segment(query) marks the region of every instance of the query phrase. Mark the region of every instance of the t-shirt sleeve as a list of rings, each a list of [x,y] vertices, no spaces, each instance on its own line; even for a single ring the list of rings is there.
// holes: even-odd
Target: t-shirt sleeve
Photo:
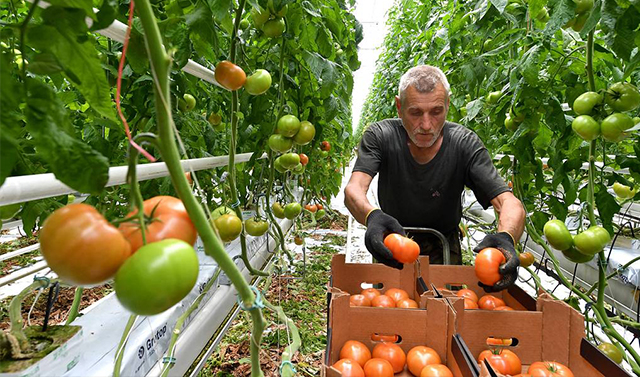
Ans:
[[[379,172],[380,166],[382,159],[382,152],[380,140],[380,128],[376,125],[371,125],[363,134],[357,153],[357,158],[353,170],[354,172],[358,171],[363,172],[373,177]]]
[[[477,140],[479,148],[471,149],[475,151],[470,157],[468,161],[465,177],[465,185],[473,191],[479,203],[486,209],[491,205],[491,200],[500,194],[504,192],[510,191],[504,180],[500,176],[492,161],[488,152],[480,140]]]

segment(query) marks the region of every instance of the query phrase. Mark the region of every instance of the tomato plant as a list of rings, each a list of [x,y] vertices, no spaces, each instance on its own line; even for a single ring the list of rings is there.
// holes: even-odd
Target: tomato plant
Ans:
[[[215,78],[217,82],[225,88],[229,90],[238,90],[245,84],[246,80],[246,75],[243,69],[236,65],[228,61],[221,61],[216,65],[215,70]]]
[[[435,364],[441,364],[441,359],[437,352],[433,349],[429,347],[423,346],[416,346],[411,349],[407,354],[406,358],[407,366],[408,370],[415,376],[420,376],[421,372],[426,365]]]
[[[603,250],[611,238],[607,230],[599,226],[593,226],[588,229],[576,235],[574,239],[575,248],[581,253],[590,256],[592,256]]]
[[[123,264],[115,276],[114,283],[117,298],[125,308],[135,314],[148,316],[160,313],[170,308],[184,298],[194,286],[197,280],[199,268],[198,258],[192,246],[181,240],[171,239],[147,244],[142,247]]]
[[[416,242],[409,238],[396,233],[392,233],[385,237],[384,241],[384,245],[392,252],[393,258],[402,263],[412,263],[416,261],[420,253],[420,247]]]
[[[394,343],[379,343],[375,345],[372,351],[372,358],[378,358],[386,360],[391,364],[394,373],[398,373],[403,370],[406,362],[406,355],[401,347]]]
[[[482,351],[478,357],[478,362],[481,363],[486,359],[495,370],[500,373],[510,375],[515,375],[521,373],[522,367],[520,358],[513,352],[509,350],[497,348],[497,349],[488,350]]]
[[[146,242],[149,243],[171,238],[182,240],[192,245],[196,242],[197,234],[196,229],[187,212],[182,202],[178,198],[167,196],[157,196],[144,201],[143,206],[144,215],[147,220],[146,231]],[[131,245],[131,251],[136,252],[143,244],[142,236],[140,228],[134,221],[120,223],[119,229],[127,240]],[[137,214],[137,210],[130,212],[127,216],[128,218]]]
[[[269,225],[268,221],[261,220],[254,217],[244,220],[244,227],[247,233],[252,236],[257,237],[264,235],[268,231]]]
[[[351,359],[345,358],[346,359],[341,359],[337,362],[332,365],[332,367],[339,371],[343,377],[365,377],[364,371],[360,365],[355,361]]]
[[[485,248],[478,253],[475,260],[475,273],[481,283],[492,286],[502,278],[499,268],[506,260],[502,252],[495,248]]]
[[[387,360],[379,358],[371,358],[364,366],[364,372],[366,377],[394,377],[394,370],[392,365]]]
[[[348,340],[342,347],[340,351],[340,359],[351,359],[358,363],[362,367],[364,367],[366,362],[370,360],[372,356],[370,351],[366,345],[358,341]]]
[[[48,265],[63,281],[76,285],[91,285],[100,283],[112,277],[131,254],[131,247],[123,235],[102,216],[94,207],[84,204],[69,204],[53,212],[46,220],[39,235],[40,250]]]

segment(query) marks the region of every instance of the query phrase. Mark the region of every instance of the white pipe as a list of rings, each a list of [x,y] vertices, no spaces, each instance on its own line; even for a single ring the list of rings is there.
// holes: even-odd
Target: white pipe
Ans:
[[[0,287],[4,286],[8,284],[35,273],[48,267],[47,262],[43,260],[33,265],[19,270],[11,274],[0,279]]]
[[[0,188],[0,205],[6,205],[73,193],[76,191],[55,178],[53,173],[8,177],[5,182]],[[213,157],[185,160],[181,161],[183,169],[187,171],[198,171],[227,165],[229,156],[217,156]],[[137,165],[137,175],[138,181],[153,179],[168,176],[168,170],[164,162]],[[109,179],[105,187],[117,186],[126,183],[127,166],[117,166],[109,169]],[[249,161],[253,153],[236,154],[235,162],[239,163]],[[265,158],[266,154],[261,157]]]
[[[34,244],[21,249],[1,255],[0,256],[0,262],[31,252],[37,250],[39,250],[39,243]]]

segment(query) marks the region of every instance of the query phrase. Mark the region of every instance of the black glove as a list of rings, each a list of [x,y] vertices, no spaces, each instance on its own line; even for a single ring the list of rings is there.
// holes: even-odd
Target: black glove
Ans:
[[[391,233],[397,233],[406,236],[403,228],[396,219],[386,214],[381,209],[376,209],[368,214],[366,221],[367,229],[365,235],[365,245],[367,249],[377,261],[391,267],[398,269],[403,269],[403,264],[394,259],[390,250],[384,244],[384,238]]]
[[[520,262],[516,252],[513,238],[508,232],[498,232],[500,233],[486,235],[484,239],[472,250],[477,253],[486,248],[491,247],[496,248],[502,252],[506,260],[506,262],[500,266],[499,271],[503,278],[491,287],[479,282],[478,285],[482,287],[487,292],[497,292],[506,289],[515,283],[518,275],[518,268]]]

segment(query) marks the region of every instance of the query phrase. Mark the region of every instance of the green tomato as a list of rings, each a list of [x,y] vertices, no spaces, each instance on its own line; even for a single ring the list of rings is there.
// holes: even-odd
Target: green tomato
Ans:
[[[640,123],[640,117],[633,117],[634,126],[635,125],[636,125]]]
[[[327,158],[329,156],[329,152],[325,150],[320,152],[320,156],[323,158]]]
[[[245,82],[244,87],[247,92],[252,95],[259,95],[264,93],[271,87],[272,79],[270,74],[267,70],[261,69],[257,69],[255,73],[248,77]]]
[[[490,104],[496,104],[502,96],[502,92],[500,91],[495,91],[487,94],[485,98],[486,102]]]
[[[266,10],[261,8],[259,9],[253,8],[250,13],[251,13],[251,17],[256,28],[262,28],[263,25],[268,21],[270,17],[270,13]]]
[[[588,256],[592,256],[603,250],[606,245],[606,242],[603,242],[609,237],[605,237],[604,233],[594,228],[597,227],[591,227],[583,232],[578,234],[574,238],[574,243],[577,250],[581,253]],[[608,235],[608,231],[606,234]]]
[[[610,86],[605,93],[605,102],[615,111],[630,111],[640,107],[640,93],[634,85],[629,83],[618,82]]]
[[[617,364],[621,364],[623,360],[623,352],[617,347],[611,343],[604,342],[598,345],[597,348],[608,357]]]
[[[280,203],[276,202],[272,204],[272,209],[273,215],[277,218],[283,219],[285,216],[284,208]]]
[[[548,21],[550,17],[547,9],[543,7],[537,14],[535,18],[539,21],[542,22],[546,22]]]
[[[580,137],[586,141],[590,141],[594,140],[599,136],[601,129],[601,125],[594,119],[588,115],[580,115],[574,119],[572,123],[572,127],[573,131],[577,133]]]
[[[543,229],[544,234],[549,244],[554,248],[558,250],[566,250],[570,248],[573,244],[573,238],[571,234],[564,223],[560,220],[555,219],[547,222]]]
[[[293,115],[284,115],[278,120],[276,128],[278,133],[284,136],[288,137],[292,137],[297,134],[300,129],[301,123],[297,117]]]
[[[216,126],[220,125],[222,119],[220,115],[214,112],[212,112],[207,119],[210,124],[215,127]]]
[[[618,142],[629,136],[625,131],[628,129],[633,127],[634,125],[633,119],[627,115],[623,113],[614,113],[609,116],[602,121],[601,126],[601,131],[604,139],[608,141],[614,142]]]
[[[302,207],[299,203],[295,202],[293,203],[288,203],[284,208],[284,216],[288,219],[293,219],[298,216],[301,212],[302,211]]]
[[[574,0],[575,5],[576,3],[575,12],[577,14],[582,14],[589,11],[593,8],[594,4],[594,0]]]
[[[213,224],[223,242],[230,242],[234,240],[241,234],[242,230],[242,220],[236,216],[235,212],[234,214],[225,214],[218,217],[217,219],[213,220]]]
[[[3,220],[7,220],[12,218],[15,217],[20,210],[22,205],[22,203],[16,203],[12,204],[3,206],[0,206],[0,219]]]
[[[280,18],[278,19],[273,19],[268,21],[263,25],[262,29],[265,35],[270,38],[275,38],[280,37],[283,33],[285,29],[285,24],[284,19]]]
[[[300,158],[298,154],[296,153],[290,153],[292,152],[281,155],[278,159],[280,159],[280,163],[284,168],[288,170],[293,168],[300,163]]]
[[[509,116],[518,124],[523,122],[525,118],[525,114],[522,108],[523,107],[514,107],[516,108],[511,108],[509,112]]]
[[[589,229],[597,235],[603,248],[611,241],[611,237],[609,233],[606,229],[601,226],[593,226],[589,228]]]
[[[181,98],[179,99],[178,100],[178,109],[182,112],[188,111],[187,110],[187,105],[185,100]]]
[[[593,259],[593,255],[586,255],[581,253],[573,246],[569,248],[569,249],[561,251],[565,258],[572,262],[577,263],[584,263],[588,262]]]
[[[483,51],[487,51],[491,50],[492,46],[492,42],[493,42],[491,38],[489,38],[485,40],[483,44]]]
[[[508,115],[505,119],[504,124],[507,129],[511,131],[516,131],[519,125],[520,124],[516,122],[509,116]]]
[[[269,227],[269,223],[263,220],[259,220],[254,217],[248,219],[244,221],[244,226],[247,233],[252,236],[257,237],[264,235],[267,231]]]
[[[314,137],[316,132],[315,128],[313,124],[307,121],[301,121],[299,129],[293,137],[294,142],[299,145],[305,145],[309,143]]]
[[[592,111],[595,106],[602,104],[603,98],[599,93],[593,92],[585,92],[576,98],[573,104],[573,110],[579,115],[589,115]]]
[[[237,216],[236,212],[232,209],[229,207],[225,206],[221,206],[214,209],[214,210],[211,214],[211,221],[215,220],[221,216],[227,214],[235,216]]]
[[[195,107],[196,103],[196,101],[195,97],[188,93],[183,95],[183,98],[185,102],[185,107],[186,111],[190,111],[191,110]]]
[[[242,19],[239,25],[240,29],[245,30],[249,27],[250,23],[248,19]]]
[[[194,286],[197,280],[199,269],[199,261],[193,247],[186,242],[175,239],[169,239],[145,245],[139,249],[122,264],[115,276],[114,283],[116,295],[121,304],[128,310],[134,314],[146,316],[158,314],[172,307],[184,298]]]
[[[636,190],[631,187],[622,184],[616,181],[613,185],[613,189],[615,193],[618,197],[622,199],[627,199],[632,198],[636,195]]]
[[[572,26],[571,26],[574,31],[579,32],[581,31],[586,23],[586,22],[590,15],[591,14],[587,12],[585,13],[579,14],[575,19],[575,21]]]
[[[301,163],[297,164],[292,170],[292,173],[298,175],[304,173],[305,169],[305,166]]]
[[[315,219],[318,220],[322,218],[326,215],[326,211],[323,209],[319,209],[315,214]]]
[[[274,134],[269,137],[268,144],[271,149],[276,152],[284,153],[288,151],[292,148],[293,144],[293,140],[284,136],[280,134]]]
[[[271,14],[275,16],[280,18],[285,17],[288,11],[288,5],[285,5],[278,10],[275,10],[272,0],[268,0],[268,9],[270,10]]]
[[[282,164],[281,156],[274,160],[274,166],[275,170],[282,174],[284,174],[287,170]]]

